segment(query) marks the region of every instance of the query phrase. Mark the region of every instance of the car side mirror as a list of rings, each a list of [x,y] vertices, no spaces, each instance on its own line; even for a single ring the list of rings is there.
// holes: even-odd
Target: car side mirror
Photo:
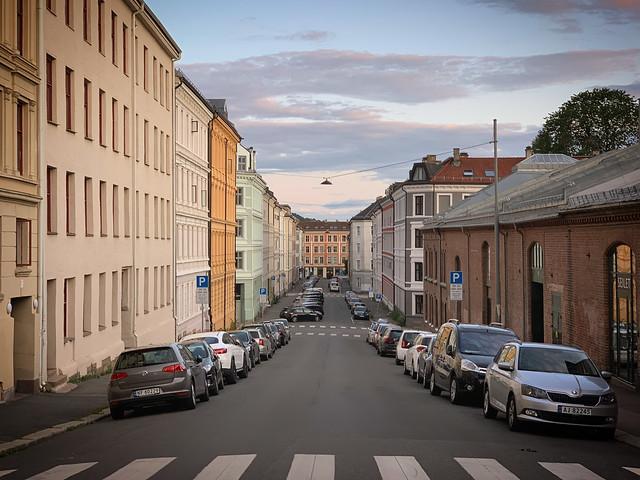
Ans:
[[[607,371],[602,371],[601,374],[602,378],[608,382],[609,381],[610,381],[613,375],[611,372]]]
[[[498,363],[498,367],[500,370],[507,371],[513,371],[514,369],[512,365],[510,363],[506,362],[500,362]]]
[[[446,346],[446,354],[450,356],[454,356],[454,350],[453,345],[450,344]]]
[[[196,355],[195,362],[198,364],[202,363],[203,360],[201,356],[198,355],[197,357]]]

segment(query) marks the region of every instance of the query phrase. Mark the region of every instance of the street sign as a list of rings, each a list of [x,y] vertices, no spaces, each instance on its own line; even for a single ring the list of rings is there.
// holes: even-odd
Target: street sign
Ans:
[[[375,297],[375,301],[377,302],[381,302],[382,300],[382,294],[380,293],[376,293]]]
[[[209,279],[208,275],[197,275],[196,278],[196,288],[208,288],[209,286]]]
[[[267,293],[267,288],[263,287],[259,289],[259,295],[265,295],[266,297]]]
[[[207,288],[196,288],[196,304],[201,305],[208,305],[209,303],[209,289]]]
[[[262,286],[259,290],[259,300],[261,304],[266,304],[267,302],[267,288],[263,287]]]
[[[463,301],[463,275],[461,271],[450,271],[450,277],[449,286],[450,300],[455,301]]]

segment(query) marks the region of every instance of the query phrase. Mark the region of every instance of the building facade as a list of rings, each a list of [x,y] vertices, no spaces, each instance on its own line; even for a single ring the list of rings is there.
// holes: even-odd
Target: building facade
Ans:
[[[234,325],[236,317],[235,311],[236,237],[236,174],[237,146],[241,139],[233,124],[229,121],[226,101],[222,99],[207,100],[215,112],[210,130],[211,180],[210,191],[211,203],[211,257],[210,304],[212,328],[216,330],[226,330]]]
[[[209,128],[214,113],[206,100],[190,80],[182,72],[176,71],[175,143],[175,174],[176,178],[175,201],[175,253],[176,259],[175,302],[176,333],[178,339],[187,334],[210,330],[210,314],[208,305],[197,305],[196,300],[196,275],[210,275],[210,247],[209,243],[210,225],[210,179]]]
[[[381,285],[382,301],[389,309],[393,309],[395,304],[394,273],[394,203],[390,193],[392,189],[391,187],[386,190],[386,195],[380,200],[381,214],[382,245],[381,252],[382,265],[381,272]]]
[[[0,128],[0,241],[2,248],[2,260],[0,264],[0,401],[12,398],[15,392],[37,392],[46,374],[42,367],[40,330],[41,294],[38,289],[41,266],[39,240],[43,222],[39,215],[41,168],[39,160],[41,134],[40,129],[41,97],[39,93],[41,73],[40,55],[41,41],[39,30],[42,21],[35,1],[8,0],[3,3],[0,30]]]
[[[47,365],[50,382],[56,384],[68,376],[101,371],[110,367],[113,360],[124,348],[172,340],[176,334],[173,313],[174,254],[173,250],[174,114],[174,63],[181,51],[145,3],[139,0],[112,0],[105,2],[75,2],[51,1],[44,13],[46,120],[43,138],[46,171],[47,233],[45,243]]]
[[[383,197],[378,197],[377,202],[377,206],[371,214],[372,228],[372,245],[373,249],[372,254],[373,261],[372,268],[372,286],[374,295],[382,295],[382,247],[383,243],[382,224],[382,218],[381,201]]]
[[[379,205],[377,200],[353,217],[350,221],[350,236],[349,275],[351,287],[355,292],[374,292],[373,271],[373,253],[374,249],[373,240],[373,214],[378,210]]]
[[[304,236],[304,260],[305,276],[312,274],[328,278],[344,273],[348,270],[349,252],[349,235],[350,231],[348,222],[330,221],[304,221],[299,224]]]
[[[239,144],[237,155],[237,182],[236,205],[237,214],[236,243],[236,318],[238,326],[253,322],[261,312],[259,292],[263,285],[263,270],[264,266],[263,257],[263,223],[264,219],[263,208],[263,198],[268,187],[256,170],[256,155],[254,150]]]

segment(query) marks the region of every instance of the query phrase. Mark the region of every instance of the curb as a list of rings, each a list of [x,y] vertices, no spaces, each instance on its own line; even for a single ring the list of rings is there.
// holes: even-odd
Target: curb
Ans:
[[[77,420],[67,422],[50,427],[24,436],[18,439],[8,442],[0,443],[0,457],[11,454],[47,439],[60,434],[98,421],[110,415],[109,408],[104,408],[98,413],[88,415]]]
[[[638,448],[640,448],[640,437],[628,433],[619,429],[617,429],[615,436],[616,440]]]

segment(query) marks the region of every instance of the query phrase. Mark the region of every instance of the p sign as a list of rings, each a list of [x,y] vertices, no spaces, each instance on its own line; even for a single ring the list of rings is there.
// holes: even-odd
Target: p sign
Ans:
[[[209,286],[209,279],[208,275],[200,275],[196,276],[196,287],[199,288],[208,288]]]
[[[453,285],[462,285],[463,283],[463,275],[462,271],[450,271],[450,279],[449,283]]]

